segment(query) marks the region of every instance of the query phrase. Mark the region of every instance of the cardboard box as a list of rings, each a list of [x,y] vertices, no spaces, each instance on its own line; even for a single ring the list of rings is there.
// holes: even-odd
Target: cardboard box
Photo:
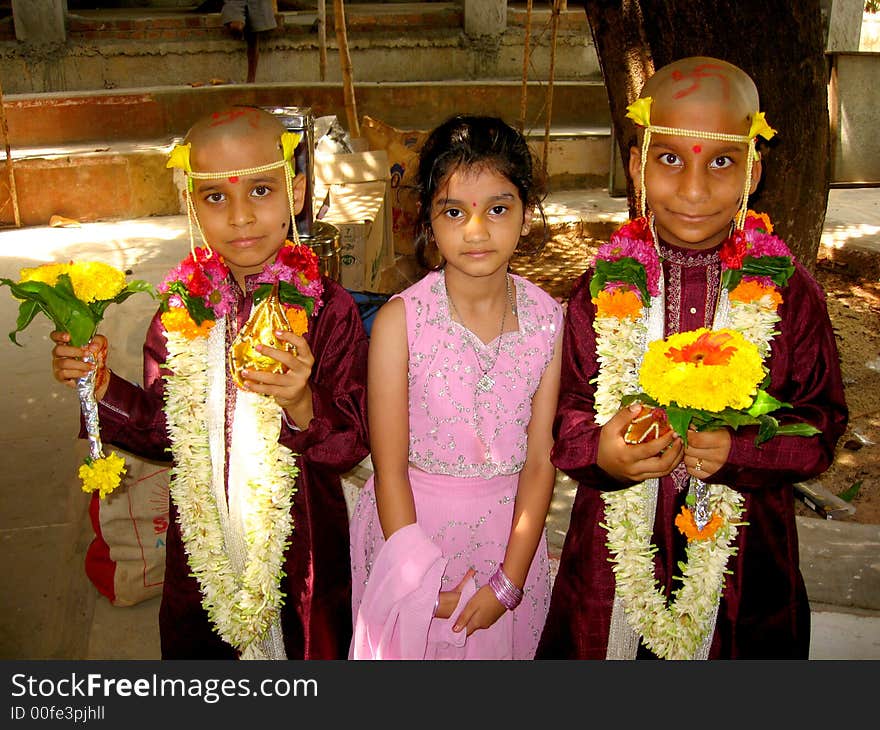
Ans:
[[[387,224],[385,183],[381,181],[335,184],[330,187],[330,209],[323,220],[336,226],[340,232],[340,269],[342,286],[354,291],[378,291],[380,275],[385,266],[385,242],[390,236]]]
[[[340,268],[342,285],[353,291],[380,291],[380,278],[383,271],[394,264],[393,240],[391,232],[390,191],[386,154],[380,151],[319,157],[315,161],[316,216],[325,200],[330,204],[322,219],[340,229]]]

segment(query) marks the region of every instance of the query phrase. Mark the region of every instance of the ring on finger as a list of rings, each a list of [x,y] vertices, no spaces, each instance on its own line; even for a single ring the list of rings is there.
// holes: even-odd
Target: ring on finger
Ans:
[[[694,468],[696,472],[698,472],[702,471],[703,461],[701,458],[698,458],[695,464]]]

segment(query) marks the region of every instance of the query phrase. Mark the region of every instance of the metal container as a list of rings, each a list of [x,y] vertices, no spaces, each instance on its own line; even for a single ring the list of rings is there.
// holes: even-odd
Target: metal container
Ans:
[[[339,283],[341,278],[340,263],[340,232],[337,227],[325,221],[317,220],[313,222],[313,236],[301,236],[301,241],[309,246],[318,257],[321,273]]]
[[[304,172],[306,176],[305,202],[301,211],[296,217],[296,226],[300,237],[309,237],[313,235],[314,221],[313,199],[314,195],[314,118],[310,107],[292,107],[265,107],[266,110],[278,117],[288,131],[302,134],[302,138],[294,153],[295,169],[297,173]]]

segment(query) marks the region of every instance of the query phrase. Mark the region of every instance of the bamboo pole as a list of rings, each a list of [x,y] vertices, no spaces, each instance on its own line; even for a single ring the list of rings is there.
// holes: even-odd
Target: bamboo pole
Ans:
[[[343,82],[345,106],[350,135],[353,139],[360,138],[360,133],[352,73],[352,65],[348,45],[343,0],[334,0],[334,22],[337,41],[339,48]]]
[[[551,48],[550,65],[546,101],[546,115],[543,160],[543,171],[546,178],[548,171],[549,143],[552,114],[553,85],[555,72],[556,48],[561,5],[566,1],[564,0],[553,0],[551,20]]]
[[[525,132],[525,128],[527,109],[527,92],[528,72],[530,61],[530,56],[531,50],[530,45],[532,14],[533,0],[528,0],[527,4],[525,28],[523,65],[522,84],[520,108],[519,128],[520,132]]]
[[[318,0],[317,8],[318,18],[319,56],[319,78],[321,82],[326,80],[327,55],[326,36],[326,0]]]
[[[3,97],[2,83],[0,86],[0,129],[2,129],[2,134],[6,156],[6,166],[9,183],[10,197],[12,204],[14,220],[16,228],[21,228],[21,221],[14,172],[14,166],[11,153],[11,148],[8,139],[8,128]]]

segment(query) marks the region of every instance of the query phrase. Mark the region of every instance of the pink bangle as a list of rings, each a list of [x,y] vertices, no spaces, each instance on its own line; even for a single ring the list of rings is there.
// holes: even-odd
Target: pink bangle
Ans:
[[[488,581],[488,585],[493,592],[500,603],[508,610],[514,610],[520,603],[523,597],[523,591],[514,584],[506,575],[503,570],[500,564],[497,570]]]

